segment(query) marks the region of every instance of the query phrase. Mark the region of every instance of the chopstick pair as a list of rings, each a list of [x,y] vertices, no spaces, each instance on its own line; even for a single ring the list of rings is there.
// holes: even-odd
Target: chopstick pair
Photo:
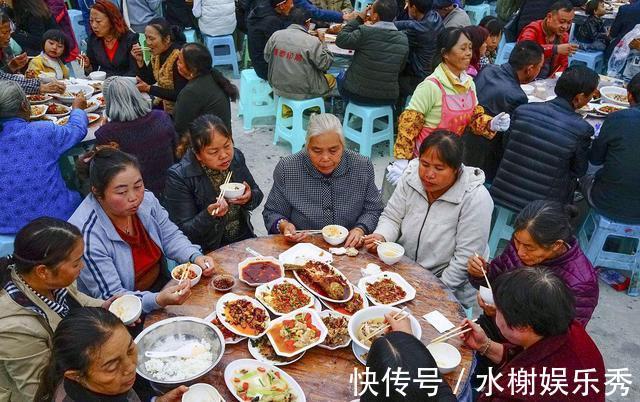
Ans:
[[[82,57],[84,54],[84,52],[81,52],[77,59],[79,62],[81,69],[83,70],[85,69],[84,58]]]
[[[443,342],[453,337],[463,334],[472,330],[471,327],[464,329],[469,324],[465,323],[446,332],[438,337],[434,338],[429,344],[439,343]],[[475,323],[477,319],[470,321]]]
[[[233,172],[229,171],[222,186],[223,186],[229,183],[231,178],[232,173]],[[224,198],[225,190],[225,188],[223,188],[219,196],[218,197],[218,202],[222,199]],[[212,213],[213,216],[217,214],[219,210],[219,207],[217,207]]]
[[[190,270],[191,263],[189,261],[187,264],[187,269],[183,270],[183,271],[181,274],[178,284],[179,287],[183,281],[183,280],[187,279],[189,274]],[[177,293],[180,295],[182,292],[182,290],[179,290]]]
[[[406,311],[406,307],[403,307],[403,309],[395,314],[393,317],[394,320],[401,320],[408,317],[411,314]],[[391,327],[389,326],[391,325],[387,324],[386,325],[382,327],[368,336],[363,340],[368,340],[386,330]]]
[[[322,232],[322,230],[296,230],[296,233],[316,234],[321,234]]]
[[[483,265],[481,269],[486,282],[488,288],[493,292],[493,290],[487,276],[486,271],[484,268],[484,263],[481,265]],[[481,258],[477,252],[474,253],[477,258],[481,259]]]

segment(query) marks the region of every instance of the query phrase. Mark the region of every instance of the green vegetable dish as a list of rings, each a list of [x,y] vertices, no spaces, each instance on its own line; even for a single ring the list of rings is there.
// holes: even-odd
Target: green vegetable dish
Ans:
[[[250,370],[244,369],[236,370],[232,379],[235,390],[238,396],[245,402],[295,402],[297,399],[287,381],[281,377],[279,372],[261,367]]]

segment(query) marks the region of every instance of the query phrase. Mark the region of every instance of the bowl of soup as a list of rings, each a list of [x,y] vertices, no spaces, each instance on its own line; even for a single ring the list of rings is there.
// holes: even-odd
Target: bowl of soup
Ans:
[[[332,245],[338,245],[344,242],[348,236],[349,232],[345,227],[338,225],[327,225],[322,229],[322,233],[324,240],[328,243]]]
[[[405,249],[400,245],[396,243],[390,242],[384,242],[378,245],[377,252],[379,257],[385,264],[392,265],[396,263],[401,260],[404,255]]]

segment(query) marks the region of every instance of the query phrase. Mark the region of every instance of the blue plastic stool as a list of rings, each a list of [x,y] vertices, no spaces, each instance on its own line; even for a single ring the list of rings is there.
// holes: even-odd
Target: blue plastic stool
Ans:
[[[391,106],[364,106],[349,102],[345,111],[343,123],[343,131],[345,138],[350,140],[359,144],[359,154],[370,158],[372,146],[378,143],[388,141],[390,156],[393,156],[394,128],[393,111]],[[359,126],[355,125],[360,122]]]
[[[496,57],[494,64],[499,65],[507,63],[510,55],[516,43],[514,42],[506,42],[505,36],[503,34],[498,46]]]
[[[196,31],[193,29],[187,29],[183,32],[184,34],[186,39],[186,43],[194,43],[198,42],[196,34]]]
[[[495,258],[501,240],[511,241],[514,230],[512,224],[517,212],[501,206],[495,205],[494,212],[495,216],[495,221],[492,227],[488,244],[490,252],[490,258]]]
[[[73,32],[78,46],[81,51],[86,51],[86,41],[88,37],[85,27],[85,25],[82,13],[80,10],[70,9],[68,12],[70,19]]]
[[[472,25],[478,25],[482,19],[486,16],[490,15],[491,10],[490,5],[486,3],[484,3],[477,5],[466,5],[463,10],[466,11],[470,19]]]
[[[253,125],[252,123],[255,118],[264,117],[275,116],[275,104],[273,91],[268,82],[258,77],[254,69],[246,69],[242,70],[240,82],[240,99],[238,109],[238,115],[243,117],[243,126],[244,130],[250,130]]]
[[[571,65],[575,62],[580,64],[584,64],[596,72],[601,73],[604,69],[604,51],[589,51],[579,50],[571,56],[568,60],[568,64]],[[570,30],[569,43],[576,43],[577,41],[574,36],[576,25],[577,24],[573,23]]]
[[[9,235],[0,235],[0,257],[3,257],[12,253],[13,253],[15,236]]]
[[[236,53],[234,40],[232,35],[218,36],[203,35],[205,45],[209,50],[212,56],[213,62],[213,66],[226,65],[231,65],[233,69],[234,78],[240,77],[239,71],[237,54]]]
[[[358,12],[360,12],[366,8],[368,6],[373,3],[373,0],[355,0],[354,6],[354,10]]]
[[[287,141],[291,144],[292,153],[295,153],[302,149],[305,142],[306,134],[306,128],[304,115],[304,111],[316,107],[320,108],[321,114],[325,112],[324,102],[323,98],[314,98],[306,100],[295,100],[279,97],[278,99],[276,113],[276,122],[275,126],[273,143],[275,146],[280,139]],[[285,105],[292,110],[292,117],[283,117],[283,110]]]
[[[631,225],[615,222],[599,214],[592,209],[582,225],[578,233],[578,238],[581,246],[585,254],[594,266],[603,266],[609,268],[631,271],[640,270],[640,225]],[[604,245],[610,237],[614,237],[622,239],[634,245],[635,251],[628,250],[630,252],[604,250]]]

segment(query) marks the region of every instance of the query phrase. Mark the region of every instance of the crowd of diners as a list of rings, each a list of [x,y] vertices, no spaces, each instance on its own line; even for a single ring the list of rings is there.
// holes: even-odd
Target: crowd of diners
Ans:
[[[466,309],[478,305],[482,312],[461,340],[477,354],[472,384],[489,369],[502,374],[503,393],[478,392],[480,401],[529,400],[508,394],[508,371],[565,367],[569,388],[574,390],[577,370],[593,369],[594,386],[600,393],[574,400],[604,401],[604,362],[586,329],[599,300],[597,274],[576,238],[576,193],[581,193],[590,208],[616,222],[640,224],[640,199],[636,191],[639,140],[634,130],[640,119],[640,75],[625,74],[630,108],[607,116],[598,134],[576,111],[592,100],[601,77],[588,67],[566,65],[578,47],[567,42],[577,3],[528,0],[520,8],[516,42],[507,64],[493,65],[505,22],[514,10],[503,4],[498,17],[487,17],[474,27],[462,6],[450,0],[378,0],[358,13],[347,0],[263,0],[234,5],[226,0],[195,0],[192,14],[180,4],[167,1],[164,19],[154,13],[157,5],[131,3],[127,18],[109,0],[98,0],[89,7],[87,53],[80,54],[65,9],[52,0],[13,0],[0,15],[0,234],[14,236],[14,253],[0,258],[0,401],[146,401],[155,396],[147,384],[135,376],[137,349],[132,340],[149,312],[184,303],[191,294],[190,284],[170,282],[166,261],[197,263],[206,277],[212,274],[213,260],[207,254],[223,246],[257,236],[250,215],[261,204],[266,233],[284,236],[292,244],[308,240],[305,231],[339,223],[350,231],[344,245],[375,253],[379,241],[397,242],[405,248],[407,257],[438,277]],[[339,117],[328,113],[310,115],[304,149],[281,159],[274,168],[272,185],[257,182],[248,166],[263,156],[246,154],[234,144],[230,103],[238,100],[238,88],[214,67],[209,49],[198,43],[185,43],[183,28],[194,27],[203,35],[229,35],[237,29],[245,31],[255,74],[268,81],[277,95],[295,99],[338,96],[361,105],[390,105],[395,109],[397,132],[391,164],[377,181],[371,159],[348,149]],[[95,132],[96,146],[78,159],[75,172],[82,185],[79,192],[67,187],[57,161],[87,136],[86,99],[77,95],[67,125],[31,120],[28,94],[64,92],[69,61],[80,57],[86,73],[101,70],[109,76],[103,83],[106,122]],[[393,331],[372,345],[366,365],[382,377],[388,367],[408,369],[413,379],[421,368],[437,365],[424,344],[412,336],[407,320],[388,318]],[[638,3],[622,6],[609,35],[600,33],[601,2],[588,1],[588,26],[578,28],[582,49],[606,49],[632,29]],[[311,20],[319,27],[345,21],[335,44],[354,51],[348,68],[336,76],[326,73],[336,57],[328,50],[322,33],[311,35]],[[513,239],[490,261],[487,246],[495,206],[515,213]],[[384,399],[368,391],[360,401],[456,401],[451,388],[443,381],[434,397],[412,383],[405,398],[398,395]],[[142,320],[126,328],[107,308],[122,294],[134,294],[142,300]],[[559,73],[552,100],[530,104],[520,85]],[[220,199],[220,187],[229,172],[246,190],[234,200]],[[492,286],[495,304],[486,304],[477,291],[485,282],[483,270]],[[161,402],[179,401],[187,387],[179,387],[155,400]],[[553,401],[555,397],[537,395],[535,400]],[[589,163],[602,168],[588,172]]]

